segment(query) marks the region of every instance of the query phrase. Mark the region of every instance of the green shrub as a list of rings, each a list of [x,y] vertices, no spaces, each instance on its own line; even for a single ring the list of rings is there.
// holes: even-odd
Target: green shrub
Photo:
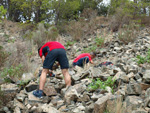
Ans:
[[[137,55],[136,60],[138,64],[143,64],[147,62],[148,63],[150,63],[150,49],[149,49],[146,54],[146,57],[140,56],[142,55]]]
[[[109,78],[105,81],[100,80],[100,78],[97,78],[95,81],[94,79],[91,81],[93,82],[88,85],[88,89],[91,90],[91,89],[94,90],[99,89],[97,88],[104,89],[105,90],[108,85],[112,90],[113,93],[113,91],[115,80],[112,80],[112,77],[107,77]]]
[[[19,79],[23,73],[23,67],[20,63],[19,65],[15,67],[13,66],[12,66],[9,68],[4,68],[2,72],[1,73],[1,77],[4,78],[5,81],[8,82],[7,76],[8,76],[13,79],[14,78],[18,78]]]
[[[104,45],[104,41],[105,39],[101,37],[97,37],[95,40],[96,44],[98,47],[102,47]]]
[[[95,51],[96,51],[97,46],[96,48],[96,46],[91,46],[87,48],[86,48],[81,52],[84,53],[89,53]]]
[[[5,16],[7,12],[6,8],[5,10],[3,5],[2,4],[0,7],[0,18],[1,20],[3,15],[5,18]]]
[[[66,46],[69,47],[67,46],[71,46],[77,41],[67,41]]]

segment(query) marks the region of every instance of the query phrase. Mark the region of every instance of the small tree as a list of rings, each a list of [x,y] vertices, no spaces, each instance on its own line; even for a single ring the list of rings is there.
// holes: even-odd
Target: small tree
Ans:
[[[0,7],[0,18],[1,20],[4,16],[4,19],[7,12],[6,8],[5,10],[3,5],[2,4]]]

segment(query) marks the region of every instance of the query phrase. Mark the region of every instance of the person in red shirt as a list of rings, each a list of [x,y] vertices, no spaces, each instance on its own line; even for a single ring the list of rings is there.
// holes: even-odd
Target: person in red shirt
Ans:
[[[46,80],[46,76],[49,72],[49,70],[52,70],[53,64],[56,62],[54,61],[58,61],[59,64],[61,68],[62,72],[63,76],[64,74],[64,79],[67,87],[71,85],[71,78],[68,71],[69,65],[68,60],[64,46],[61,43],[54,41],[50,42],[48,42],[44,44],[41,48],[38,49],[39,56],[41,57],[43,64],[43,68],[42,73],[40,77],[40,79],[39,90],[34,91],[33,94],[33,95],[37,97],[42,98],[43,94],[43,91]]]
[[[96,54],[95,52],[90,52],[92,53],[83,53],[76,57],[73,62],[73,66],[77,66],[76,65],[80,67],[82,67],[89,62],[93,64],[93,63],[92,59],[95,58]]]

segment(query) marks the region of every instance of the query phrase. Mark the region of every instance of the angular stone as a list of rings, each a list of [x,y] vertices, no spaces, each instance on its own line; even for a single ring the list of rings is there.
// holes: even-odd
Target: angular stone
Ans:
[[[20,93],[16,95],[16,99],[21,102],[25,101],[24,100],[27,96],[27,95],[23,93]]]
[[[100,98],[95,102],[94,107],[94,113],[104,113],[107,103],[107,100],[112,96],[109,94],[106,95]]]
[[[34,79],[36,77],[31,73],[24,73],[22,76],[21,80],[24,81],[28,81]]]
[[[54,87],[50,85],[46,85],[48,86],[45,86],[43,92],[48,96],[52,96],[57,95],[57,93]]]
[[[28,94],[27,92],[28,98],[28,103],[31,104],[37,102],[37,103],[41,103],[42,101],[43,100],[39,98],[34,96],[33,93],[34,92],[29,92]]]
[[[43,112],[50,113],[62,113],[56,109],[55,108],[50,106],[51,105],[45,104],[44,103],[41,107],[43,111]]]
[[[20,108],[19,107],[15,107],[14,112],[15,113],[21,113]]]
[[[121,79],[122,81],[127,82],[129,81],[129,79],[125,73],[123,72],[117,72],[115,76],[114,75],[113,80],[117,80]]]
[[[99,98],[103,97],[103,94],[99,94],[93,93],[93,96],[92,94],[91,98],[93,101],[97,101]]]
[[[84,102],[88,102],[90,99],[90,98],[85,92],[84,94],[79,96],[78,101]]]
[[[66,92],[64,96],[65,101],[66,101],[69,105],[71,101],[77,100],[79,95],[76,89],[72,86],[70,87],[69,88]]]
[[[38,87],[38,85],[37,84],[33,82],[34,83],[29,83],[25,88],[27,92],[30,92],[37,89]]]
[[[142,94],[140,93],[142,92],[141,85],[137,83],[132,83],[131,85],[131,83],[127,85],[126,93],[129,95],[133,94],[131,95],[136,94],[134,95],[138,94]]]
[[[58,96],[52,96],[51,98],[51,102],[55,107],[57,105],[57,101],[60,101],[62,99]]]
[[[149,73],[150,75],[150,70],[146,70],[143,76],[143,79],[145,83],[150,83],[150,78]]]
[[[25,105],[17,100],[15,98],[14,100],[14,107],[18,107],[20,109],[25,109]]]
[[[129,112],[137,109],[140,108],[143,102],[142,98],[141,98],[137,96],[128,96],[128,98],[127,96],[125,100],[126,104],[125,109],[128,111],[126,112],[130,111]]]
[[[141,89],[144,90],[148,90],[146,89],[150,88],[150,84],[142,83],[140,83]]]
[[[146,111],[143,109],[140,109],[132,111],[132,113],[148,113],[148,111]]]
[[[86,85],[81,83],[79,84],[75,84],[74,87],[77,91],[79,93],[81,93],[86,90]]]
[[[10,83],[6,83],[1,85],[1,90],[7,93],[8,91],[8,93],[15,92],[19,91],[19,89],[17,85],[15,84]]]
[[[100,76],[102,73],[100,69],[98,68],[93,68],[95,67],[91,68],[90,69],[92,76],[92,77],[97,78],[95,77],[100,77]]]
[[[107,109],[106,107],[107,111],[108,111],[113,113],[121,113],[122,105],[123,101],[121,100],[123,99],[121,95],[112,95],[111,97],[107,102]],[[120,112],[119,112],[119,111],[120,111]]]

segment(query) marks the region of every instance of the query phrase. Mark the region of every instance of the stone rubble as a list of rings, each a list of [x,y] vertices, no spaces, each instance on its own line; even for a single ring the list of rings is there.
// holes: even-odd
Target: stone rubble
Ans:
[[[91,64],[89,68],[83,69],[78,67],[74,69],[72,68],[69,69],[69,72],[72,78],[72,86],[66,90],[65,85],[62,74],[60,69],[55,70],[56,77],[47,77],[47,79],[44,90],[45,95],[43,99],[40,99],[33,96],[33,91],[37,89],[39,84],[39,76],[34,77],[33,73],[27,73],[23,74],[23,78],[29,81],[27,85],[23,88],[17,87],[16,83],[2,84],[1,86],[1,90],[7,93],[16,93],[15,98],[4,107],[0,109],[0,112],[15,113],[29,113],[31,112],[36,113],[40,113],[44,112],[49,113],[103,113],[106,111],[113,113],[150,113],[150,75],[149,77],[150,71],[149,64],[146,63],[141,66],[137,64],[137,63],[134,59],[137,55],[141,55],[146,56],[146,52],[148,51],[150,42],[150,34],[148,34],[143,31],[143,34],[140,35],[134,43],[130,43],[127,45],[125,45],[117,39],[115,34],[112,38],[113,40],[108,42],[109,44],[103,49],[97,48],[97,53],[98,53],[97,57],[94,61],[98,64],[105,61],[110,61],[115,65],[109,66],[96,67]],[[106,79],[111,76],[116,80],[115,85],[118,86],[114,89],[114,93],[112,93],[111,88],[107,86],[107,90],[97,89],[99,90],[93,90],[89,91],[88,86],[92,81],[93,78],[99,78],[103,80],[108,80]],[[70,51],[74,51],[79,50],[75,56],[81,53],[82,49],[80,45],[87,47],[88,43],[92,41],[92,39],[88,39],[83,43],[76,43],[70,47],[67,52],[70,58],[71,63],[74,57]],[[0,37],[4,35],[4,33],[0,33]],[[10,38],[15,38],[14,36]]]

